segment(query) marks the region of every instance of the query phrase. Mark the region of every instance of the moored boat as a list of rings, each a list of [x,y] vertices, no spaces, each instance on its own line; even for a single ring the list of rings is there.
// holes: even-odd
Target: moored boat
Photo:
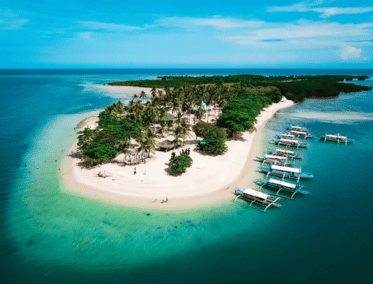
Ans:
[[[291,126],[287,128],[287,130],[292,131],[296,131],[305,132],[309,133],[309,130],[307,128],[299,126]]]
[[[253,203],[254,204],[265,207],[266,208],[262,211],[266,211],[270,206],[278,207],[281,207],[282,205],[276,202],[280,199],[278,197],[276,198],[270,195],[254,190],[250,188],[246,188],[248,189],[242,190],[236,189],[235,192],[236,198],[239,198],[247,201],[250,202],[250,207]]]
[[[287,182],[280,180],[272,178],[269,179],[265,180],[261,180],[259,179],[255,181],[254,182],[262,187],[276,191],[276,194],[278,194],[282,191],[291,194],[291,199],[296,193],[303,194],[310,194],[310,192],[301,189],[305,186],[299,184],[299,182],[295,184],[296,183]]]
[[[325,135],[320,137],[320,140],[327,142],[327,141],[331,142],[342,143],[349,144],[347,143],[352,143],[355,141],[352,139],[348,139],[347,136],[343,136],[338,133],[339,134],[325,134]]]
[[[286,139],[292,139],[296,138],[294,134],[288,133],[280,133],[282,134],[278,134],[277,133],[276,138],[281,139],[281,138]]]
[[[289,132],[297,138],[309,139],[313,139],[313,137],[310,133],[305,131],[292,130]]]
[[[273,139],[273,140],[269,142],[276,145],[279,145],[296,148],[308,148],[308,144],[302,142],[296,139],[287,139],[281,138],[279,139]]]
[[[276,156],[287,157],[293,159],[302,159],[302,156],[298,154],[293,151],[285,150],[281,149],[277,149],[275,150],[267,150],[267,154],[275,155]]]
[[[303,173],[301,169],[302,168],[296,168],[281,166],[275,165],[271,165],[267,168],[263,167],[259,167],[259,170],[264,173],[268,176],[270,175],[277,176],[284,178],[295,179],[299,180],[300,179],[310,179],[314,177],[315,176],[311,173]]]
[[[256,160],[262,163],[268,164],[283,165],[291,165],[292,163],[292,162],[287,160],[289,159],[285,156],[279,156],[267,154],[266,153],[265,157],[256,157]]]

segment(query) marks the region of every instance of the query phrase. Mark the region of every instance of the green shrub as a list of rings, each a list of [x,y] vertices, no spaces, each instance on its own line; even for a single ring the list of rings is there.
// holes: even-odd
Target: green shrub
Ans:
[[[180,155],[176,155],[175,152],[172,152],[171,157],[169,163],[169,170],[170,174],[176,175],[179,174],[186,172],[186,169],[190,167],[192,164],[192,159],[190,156],[190,149],[186,149],[181,151]]]

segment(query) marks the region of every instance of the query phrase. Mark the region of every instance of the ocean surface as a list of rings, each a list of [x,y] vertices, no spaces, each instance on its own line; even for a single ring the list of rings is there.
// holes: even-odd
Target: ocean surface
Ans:
[[[283,110],[267,124],[263,141],[263,150],[275,148],[268,143],[274,135],[293,123],[308,127],[316,139],[308,141],[310,147],[302,152],[304,159],[297,164],[304,170],[315,174],[314,180],[302,182],[311,195],[281,200],[283,208],[273,208],[264,213],[240,201],[228,202],[224,205],[179,213],[144,210],[140,208],[128,208],[101,203],[65,193],[61,188],[60,163],[76,139],[74,128],[81,120],[117,100],[114,95],[96,89],[91,86],[117,80],[153,78],[160,75],[220,75],[237,74],[292,75],[347,74],[373,76],[373,70],[195,69],[174,69],[102,70],[0,70],[0,145],[0,283],[275,283],[370,283],[372,278],[373,250],[373,177],[372,172],[373,150],[373,92],[354,93],[327,100],[307,100],[301,104]],[[355,144],[347,145],[320,142],[317,138],[326,133],[342,133],[355,140]],[[359,84],[373,86],[373,80],[367,80]],[[255,187],[249,180],[248,185]]]

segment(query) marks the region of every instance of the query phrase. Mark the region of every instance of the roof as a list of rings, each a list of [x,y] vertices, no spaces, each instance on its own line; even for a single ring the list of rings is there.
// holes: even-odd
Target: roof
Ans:
[[[175,116],[169,113],[168,113],[160,119],[163,121],[170,121],[174,120]]]
[[[296,187],[296,185],[292,183],[282,181],[275,179],[270,179],[269,182],[273,184],[281,185],[286,187],[295,189]]]
[[[176,145],[177,144],[172,141],[168,140],[164,140],[160,142],[159,141],[158,146],[161,148],[174,148]]]
[[[248,188],[243,191],[244,193],[245,194],[246,194],[257,197],[264,199],[266,199],[270,196],[266,194],[249,188]]]
[[[286,157],[280,156],[270,155],[268,154],[264,157],[270,159],[285,160],[288,158]]]
[[[300,142],[298,140],[286,139],[281,138],[280,141],[283,142],[295,143],[299,144]]]
[[[273,165],[272,164],[271,169],[276,170],[287,172],[298,173],[299,173],[302,171],[298,168],[285,167],[281,166]]]

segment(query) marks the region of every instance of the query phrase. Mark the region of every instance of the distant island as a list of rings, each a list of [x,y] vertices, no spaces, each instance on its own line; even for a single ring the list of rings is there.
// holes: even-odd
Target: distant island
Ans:
[[[134,95],[126,106],[119,101],[108,107],[97,116],[81,122],[77,145],[65,171],[69,172],[69,183],[74,187],[84,186],[116,197],[121,196],[126,199],[141,197],[142,201],[153,198],[156,205],[177,200],[221,192],[222,187],[233,188],[232,183],[239,187],[239,177],[252,176],[254,172],[246,173],[245,168],[254,168],[251,164],[252,156],[259,146],[253,147],[256,136],[268,120],[282,108],[290,106],[307,98],[322,98],[335,97],[342,93],[358,92],[371,89],[371,87],[345,83],[354,80],[366,80],[368,76],[291,76],[267,77],[256,75],[237,75],[233,76],[203,76],[199,77],[179,76],[164,76],[154,80],[147,80],[116,82],[107,83],[103,88],[127,88],[142,87],[141,92]],[[139,200],[131,201],[136,204]],[[175,153],[176,148],[180,153]]]

